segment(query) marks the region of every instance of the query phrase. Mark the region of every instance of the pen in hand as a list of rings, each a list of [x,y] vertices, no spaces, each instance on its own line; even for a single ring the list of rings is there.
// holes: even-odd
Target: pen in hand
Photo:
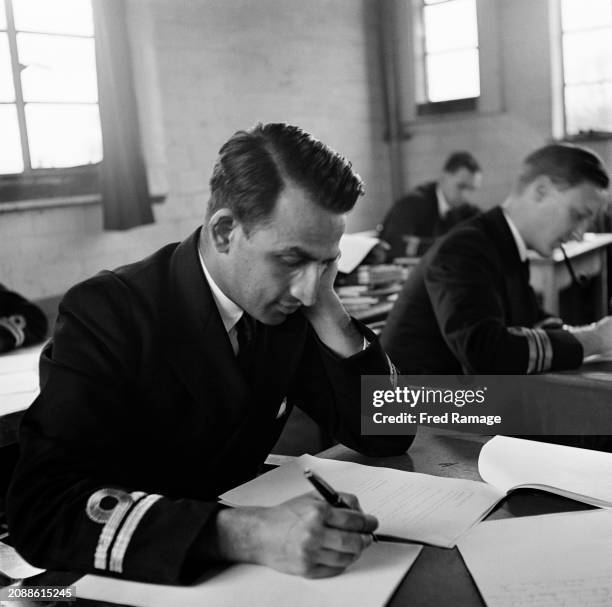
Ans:
[[[330,485],[314,472],[309,469],[304,469],[304,477],[312,484],[317,491],[325,500],[329,504],[334,507],[344,509],[351,509],[351,506],[344,501],[341,497]],[[378,538],[374,533],[370,533],[373,541],[378,543]]]

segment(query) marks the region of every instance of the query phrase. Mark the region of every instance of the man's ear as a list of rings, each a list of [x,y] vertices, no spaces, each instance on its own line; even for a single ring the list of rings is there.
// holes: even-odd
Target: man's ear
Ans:
[[[209,219],[207,227],[209,239],[217,252],[222,253],[228,252],[230,248],[233,234],[239,225],[232,211],[226,208],[223,208],[216,211]]]
[[[539,202],[545,199],[553,186],[553,184],[549,177],[545,175],[540,175],[533,181],[532,186],[533,191],[534,195],[534,199]]]

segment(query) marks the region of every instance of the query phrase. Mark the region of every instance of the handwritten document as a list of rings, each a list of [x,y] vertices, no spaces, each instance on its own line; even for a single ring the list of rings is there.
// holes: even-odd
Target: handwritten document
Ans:
[[[421,547],[413,545],[380,543],[371,545],[362,555],[360,559],[339,576],[314,580],[286,574],[258,565],[242,564],[231,566],[192,586],[166,586],[132,582],[97,576],[86,576],[76,583],[78,597],[141,607],[167,607],[173,605],[184,607],[201,607],[205,606],[226,607],[265,607],[287,605],[294,607],[311,607],[315,605],[323,607],[382,607],[388,600],[419,554]]]
[[[376,533],[449,548],[453,547],[460,536],[475,523],[485,516],[504,494],[495,488],[477,481],[448,478],[318,458],[304,454],[292,462],[227,492],[221,496],[222,502],[234,506],[273,506],[299,495],[312,491],[312,486],[303,478],[303,469],[309,468],[318,473],[338,491],[356,494],[363,510],[376,516],[381,524]]]
[[[484,522],[475,527],[459,541],[458,548],[488,607],[534,606],[541,607],[577,606],[586,607],[602,607],[612,605],[612,512],[605,510],[590,511],[525,517]]]

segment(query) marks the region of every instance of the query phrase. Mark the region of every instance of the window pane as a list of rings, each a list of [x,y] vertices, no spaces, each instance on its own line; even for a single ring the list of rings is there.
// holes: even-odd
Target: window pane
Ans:
[[[7,34],[3,33],[0,33],[0,102],[11,102],[15,100],[10,53]]]
[[[5,7],[3,2],[0,2],[0,30],[5,29],[6,29],[7,24],[6,19]]]
[[[480,95],[478,54],[478,50],[468,50],[427,56],[428,100],[434,102],[465,98],[476,97]]]
[[[582,130],[596,130],[612,132],[612,83],[596,85],[587,85],[567,87],[565,92],[566,108],[567,132],[572,135]]]
[[[19,173],[23,171],[23,163],[19,131],[17,114],[15,105],[0,105],[0,133],[2,133],[2,145],[0,145],[0,174],[4,174]]]
[[[564,66],[565,82],[569,84],[584,82],[592,82],[604,80],[612,80],[612,29],[594,30],[569,34],[564,36],[563,43]]]
[[[426,51],[433,52],[461,48],[478,47],[477,25],[475,0],[456,0],[452,2],[425,7],[424,12]]]
[[[42,104],[26,104],[25,109],[32,168],[53,168],[66,167],[98,162],[102,159],[102,144],[98,109],[96,105],[64,105]]]
[[[17,41],[20,62],[26,66],[22,73],[22,86],[25,101],[44,101],[97,102],[97,90],[94,39],[67,38],[37,34],[18,34]]]
[[[16,30],[83,35],[93,36],[93,22],[91,4],[90,0],[13,0]]]
[[[612,0],[562,0],[562,26],[564,31],[583,29],[588,27],[601,26],[612,24]]]

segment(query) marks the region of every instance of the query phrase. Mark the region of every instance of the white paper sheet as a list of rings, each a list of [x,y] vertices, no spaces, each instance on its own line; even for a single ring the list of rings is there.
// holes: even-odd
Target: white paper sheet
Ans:
[[[507,493],[513,488],[529,486],[568,496],[593,505],[604,507],[612,507],[612,454],[597,451],[502,436],[496,436],[484,445],[480,453],[478,465],[480,475],[485,481]]]
[[[0,375],[24,371],[37,371],[39,359],[45,344],[40,344],[34,346],[18,349],[5,354],[0,355]]]
[[[536,607],[609,607],[612,602],[612,513],[606,510],[592,511],[516,518],[484,522],[475,527],[459,541],[458,548],[488,607]]]
[[[419,554],[421,546],[382,543],[371,545],[356,563],[339,576],[317,580],[310,580],[296,576],[284,574],[262,566],[242,564],[233,566],[197,585],[188,587],[155,585],[131,582],[96,576],[87,576],[76,583],[77,597],[95,599],[130,605],[146,607],[203,607],[207,606],[222,607],[284,607],[288,605],[292,607],[383,607]]]
[[[16,551],[13,547],[8,545],[0,541],[0,571],[9,577],[15,580],[19,580],[34,576],[45,570],[34,567],[26,562]]]
[[[380,242],[378,238],[361,234],[343,234],[340,240],[339,247],[341,252],[341,256],[338,262],[338,270],[343,273],[350,273],[358,266],[372,249]]]
[[[303,476],[303,469],[308,468],[319,474],[337,490],[357,495],[363,510],[376,516],[380,523],[378,533],[444,547],[453,547],[460,536],[490,510],[504,494],[497,489],[484,483],[470,480],[446,478],[332,460],[326,460],[303,454],[292,463],[267,473],[221,496],[222,502],[237,506],[257,505],[262,506],[276,505],[301,494],[313,491],[312,487]]]

